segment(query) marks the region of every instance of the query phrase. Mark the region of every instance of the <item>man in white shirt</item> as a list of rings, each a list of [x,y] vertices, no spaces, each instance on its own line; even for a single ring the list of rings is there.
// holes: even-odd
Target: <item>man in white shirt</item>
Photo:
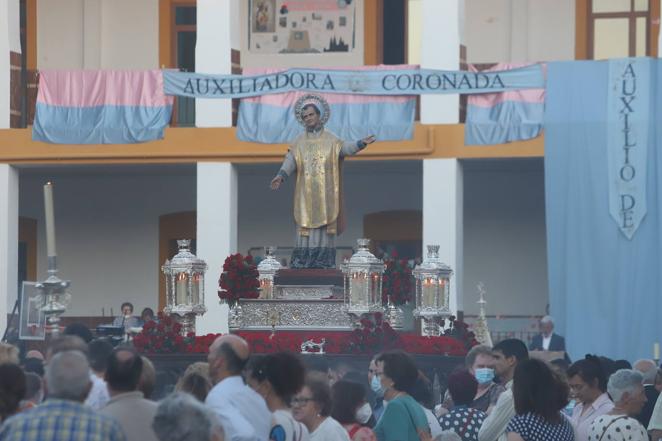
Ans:
[[[528,351],[525,344],[521,340],[515,339],[508,339],[500,342],[493,348],[493,355],[495,362],[494,368],[496,374],[501,380],[506,389],[499,397],[496,404],[490,414],[484,421],[479,432],[478,437],[479,441],[507,441],[506,427],[515,414],[514,404],[512,390],[513,377],[515,369],[518,363],[524,360],[528,359]]]
[[[210,378],[215,385],[207,396],[205,403],[217,414],[224,429],[226,441],[268,441],[271,424],[271,414],[262,397],[244,383],[241,373],[249,357],[250,352],[247,342],[240,337],[231,334],[218,337],[210,347],[208,358]]]
[[[550,316],[545,316],[540,321],[539,328],[540,326],[540,334],[534,336],[528,350],[553,351],[565,351],[565,339],[561,336],[553,332],[554,330],[554,319]]]

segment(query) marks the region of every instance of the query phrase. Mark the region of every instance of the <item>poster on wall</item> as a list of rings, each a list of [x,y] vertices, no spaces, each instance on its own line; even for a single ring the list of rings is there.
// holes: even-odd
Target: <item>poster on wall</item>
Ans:
[[[297,54],[339,52],[352,52],[355,48],[355,0],[249,0],[249,50],[254,53],[269,54]]]
[[[19,338],[22,340],[45,340],[45,334],[46,317],[42,309],[43,303],[43,298],[40,290],[36,288],[36,282],[23,281],[21,289],[21,302],[19,312]]]

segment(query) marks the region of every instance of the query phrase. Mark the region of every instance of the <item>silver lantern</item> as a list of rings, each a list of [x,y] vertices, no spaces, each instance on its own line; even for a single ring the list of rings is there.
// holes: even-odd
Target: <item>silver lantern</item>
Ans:
[[[270,300],[274,298],[274,277],[277,271],[281,269],[281,265],[273,255],[277,247],[265,247],[265,258],[259,263],[258,268],[260,287],[260,299],[266,299]]]
[[[451,313],[449,308],[451,268],[439,259],[439,245],[427,245],[428,253],[424,260],[412,271],[416,281],[416,307],[414,311],[414,317],[421,319],[421,328],[423,335],[436,336],[441,335],[441,324],[445,318],[450,317]]]
[[[164,309],[164,313],[171,316],[182,325],[181,334],[185,336],[190,332],[195,332],[195,324],[196,316],[203,315],[206,311],[204,295],[204,276],[207,269],[207,264],[190,252],[190,240],[177,240],[179,251],[171,260],[165,262],[161,269],[166,279],[166,296],[167,304]]]
[[[345,301],[344,309],[354,321],[355,325],[358,325],[358,320],[364,314],[383,313],[382,298],[382,278],[385,268],[384,262],[375,257],[369,250],[369,239],[362,238],[357,240],[357,250],[348,261],[343,264],[341,269],[344,275]]]

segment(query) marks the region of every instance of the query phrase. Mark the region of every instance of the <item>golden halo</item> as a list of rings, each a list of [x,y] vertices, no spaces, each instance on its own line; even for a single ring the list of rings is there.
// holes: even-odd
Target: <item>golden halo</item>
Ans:
[[[305,126],[301,113],[306,104],[314,104],[319,110],[321,114],[320,117],[320,123],[323,127],[329,119],[330,115],[330,108],[328,102],[322,97],[315,94],[306,94],[298,98],[296,102],[295,101],[294,111],[297,121],[303,126]]]

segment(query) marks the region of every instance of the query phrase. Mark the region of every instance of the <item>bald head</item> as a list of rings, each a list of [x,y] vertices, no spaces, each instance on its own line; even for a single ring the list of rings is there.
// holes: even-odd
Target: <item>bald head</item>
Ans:
[[[230,334],[218,337],[210,347],[208,357],[210,377],[215,384],[226,378],[232,376],[240,375],[246,364],[250,355],[250,350],[246,341],[242,337]]]
[[[82,353],[86,356],[88,355],[88,347],[84,340],[77,336],[73,335],[62,335],[51,341],[47,351],[46,361],[50,361],[52,357],[61,352],[70,351],[78,351]]]
[[[250,350],[247,342],[242,338],[233,334],[229,334],[218,337],[210,347],[210,352],[214,351],[217,355],[221,351],[221,347],[225,345],[229,346],[236,355],[238,357],[243,360],[247,360],[250,354]]]
[[[635,362],[633,369],[641,373],[643,377],[643,384],[654,384],[657,371],[657,366],[653,360],[647,359],[642,359]]]
[[[135,391],[137,389],[141,376],[143,365],[141,356],[132,348],[124,347],[114,349],[108,359],[108,366],[105,375],[105,377],[111,396],[117,393]]]

